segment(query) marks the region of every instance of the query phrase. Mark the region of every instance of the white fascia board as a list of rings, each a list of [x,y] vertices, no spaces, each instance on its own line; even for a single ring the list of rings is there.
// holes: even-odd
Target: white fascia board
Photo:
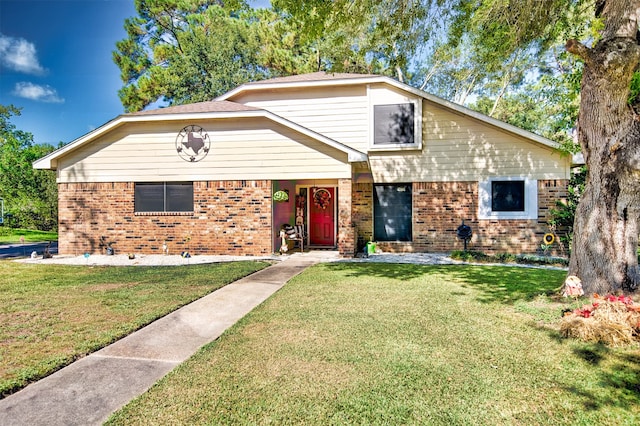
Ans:
[[[348,147],[332,139],[285,119],[265,110],[255,110],[253,111],[245,111],[197,113],[193,113],[126,115],[122,115],[108,122],[102,126],[43,157],[32,163],[34,169],[46,169],[55,170],[57,166],[57,159],[62,156],[90,142],[100,136],[127,123],[144,122],[173,121],[219,119],[240,118],[263,117],[317,140],[348,154],[348,162],[368,161],[366,154]]]
[[[262,84],[256,83],[242,85],[222,95],[215,99],[217,101],[228,100],[238,94],[246,91],[300,87],[330,87],[363,84],[384,83],[415,95],[443,107],[506,131],[554,149],[559,147],[558,143],[544,137],[496,119],[458,104],[438,97],[422,90],[413,87],[389,77],[383,76],[375,76],[373,77],[349,78],[338,80],[300,81],[293,82],[267,83]]]

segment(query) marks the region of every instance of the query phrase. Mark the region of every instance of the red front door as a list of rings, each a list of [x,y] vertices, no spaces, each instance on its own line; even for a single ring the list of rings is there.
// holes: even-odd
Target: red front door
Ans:
[[[309,231],[309,240],[310,245],[327,246],[335,246],[335,188],[311,188],[309,200],[309,220],[310,224]]]

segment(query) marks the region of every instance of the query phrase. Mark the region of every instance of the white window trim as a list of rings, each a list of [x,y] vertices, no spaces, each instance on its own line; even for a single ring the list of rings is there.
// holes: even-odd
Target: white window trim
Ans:
[[[418,98],[407,98],[405,99],[390,99],[385,101],[371,102],[369,108],[369,151],[390,151],[413,150],[422,150],[422,99]],[[412,103],[414,106],[414,144],[374,144],[375,125],[374,120],[374,107],[377,105],[395,105],[404,104],[407,103]]]
[[[478,195],[479,193],[478,214],[478,219],[495,219],[499,220],[518,219],[538,219],[538,189],[537,180],[524,177],[519,177],[513,176],[503,177],[495,176],[479,182]],[[504,212],[500,211],[496,212],[491,209],[492,181],[525,181],[525,210],[522,212]]]

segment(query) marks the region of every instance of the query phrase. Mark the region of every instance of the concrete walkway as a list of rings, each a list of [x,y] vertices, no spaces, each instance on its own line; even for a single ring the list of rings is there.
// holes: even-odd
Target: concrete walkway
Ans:
[[[156,321],[144,328],[97,352],[92,354],[0,401],[0,425],[100,425],[115,411],[150,388],[153,384],[195,353],[202,346],[216,339],[228,328],[282,287],[286,282],[309,266],[334,256],[334,252],[312,252],[290,256],[283,261],[226,286]]]

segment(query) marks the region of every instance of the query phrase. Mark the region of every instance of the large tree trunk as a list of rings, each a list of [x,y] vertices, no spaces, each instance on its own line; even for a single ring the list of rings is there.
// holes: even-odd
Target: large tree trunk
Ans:
[[[604,37],[591,49],[577,42],[570,41],[566,48],[584,60],[580,110],[578,122],[578,136],[589,171],[587,183],[576,212],[573,245],[568,275],[575,275],[581,278],[585,294],[617,292],[631,293],[637,291],[640,283],[637,255],[640,215],[640,121],[628,104],[629,91],[631,79],[640,59],[640,48],[636,40],[640,1],[630,0],[608,0],[602,14],[605,21]]]

